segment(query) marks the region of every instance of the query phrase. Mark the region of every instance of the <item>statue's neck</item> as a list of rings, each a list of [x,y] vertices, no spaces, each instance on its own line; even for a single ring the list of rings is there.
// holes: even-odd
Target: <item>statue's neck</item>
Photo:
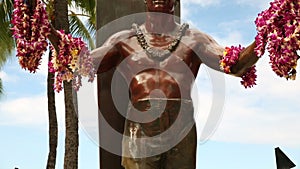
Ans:
[[[170,14],[156,13],[147,13],[145,25],[147,32],[160,33],[166,33],[166,34],[173,31],[176,27],[177,25],[174,18],[174,15]]]

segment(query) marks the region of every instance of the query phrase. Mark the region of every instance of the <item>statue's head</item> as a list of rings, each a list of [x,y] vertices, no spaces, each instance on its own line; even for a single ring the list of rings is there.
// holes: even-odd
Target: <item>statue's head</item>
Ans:
[[[180,1],[178,0],[144,0],[146,4],[147,10],[149,12],[160,12],[164,13],[173,14],[174,12],[175,7],[176,3],[176,1]]]

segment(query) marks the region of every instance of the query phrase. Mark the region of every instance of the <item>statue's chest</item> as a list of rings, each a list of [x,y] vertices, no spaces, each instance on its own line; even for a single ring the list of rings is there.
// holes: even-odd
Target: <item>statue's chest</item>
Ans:
[[[124,58],[119,65],[119,71],[121,71],[126,74],[130,74],[132,75],[140,73],[138,72],[143,72],[148,70],[159,69],[159,70],[171,73],[183,73],[187,72],[190,68],[189,66],[191,63],[191,56],[188,51],[189,50],[184,49],[184,46],[179,45],[177,50],[176,50],[166,57],[162,59],[160,58],[158,59],[151,56],[142,48],[133,43],[125,43],[127,44],[122,47],[122,51]]]

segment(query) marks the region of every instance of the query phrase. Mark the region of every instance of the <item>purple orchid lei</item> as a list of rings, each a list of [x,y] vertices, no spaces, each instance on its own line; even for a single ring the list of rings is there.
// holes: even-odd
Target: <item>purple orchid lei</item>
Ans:
[[[241,46],[240,44],[238,47],[234,46],[228,47],[226,47],[224,52],[223,57],[220,61],[220,67],[224,72],[228,74],[231,73],[231,67],[237,63],[239,56],[240,52],[246,48],[242,47]],[[255,73],[256,72],[255,65],[251,67],[241,76],[242,79],[241,84],[246,88],[250,88],[256,85],[256,77],[257,77]]]
[[[31,72],[35,73],[39,65],[40,65],[42,56],[47,49],[48,45],[47,39],[51,30],[49,21],[45,6],[40,0],[36,0],[36,7],[31,14],[31,12],[27,4],[22,0],[14,0],[14,6],[13,17],[12,21],[13,27],[12,29],[14,38],[16,39],[17,55],[21,67]],[[69,34],[65,34],[64,31],[57,31],[59,36],[58,55],[51,44],[50,48],[52,51],[52,56],[51,60],[48,64],[50,73],[55,73],[55,79],[54,90],[59,93],[62,89],[62,84],[64,80],[69,81],[73,80],[73,88],[78,91],[81,85],[82,86],[81,82],[82,76],[87,77],[90,83],[94,80],[95,73],[89,51],[85,44],[81,38],[74,38]]]
[[[34,9],[32,14],[29,9],[26,3],[22,0],[14,0],[14,8],[12,22],[13,26],[12,29],[14,38],[16,39],[17,55],[19,62],[22,68],[27,69],[31,72],[36,72],[41,62],[41,58],[44,53],[47,49],[48,43],[47,38],[50,33],[50,25],[48,20],[48,16],[45,9],[44,4],[39,0],[37,0],[37,4],[35,9]]]
[[[257,56],[260,57],[265,53],[265,47],[269,53],[271,68],[278,76],[283,77],[294,80],[296,76],[296,70],[295,70],[299,56],[297,52],[300,48],[300,0],[276,0],[270,3],[270,7],[266,10],[261,12],[256,19],[255,22],[257,29],[257,34],[255,38],[256,46],[254,50]],[[231,73],[230,70],[233,65],[237,63],[239,56],[240,51],[244,49],[240,46],[236,47],[232,46],[231,48],[226,47],[223,57],[220,62],[220,66],[224,71],[226,73]],[[256,84],[255,82],[257,77],[256,72],[255,65],[247,70],[242,76],[241,75],[242,79],[241,83],[246,87],[251,87]]]
[[[262,56],[265,51],[265,46],[267,46],[267,51],[269,52],[270,62],[272,69],[278,76],[287,78],[288,79],[295,79],[296,74],[296,70],[295,70],[299,56],[297,52],[300,48],[300,0],[276,0],[272,2],[271,1],[269,9],[261,12],[256,19],[255,23],[257,27],[256,46],[255,51],[258,56]]]
[[[54,90],[58,92],[62,91],[62,84],[64,80],[68,81],[68,82],[72,80],[73,87],[77,92],[82,85],[81,80],[82,76],[87,77],[89,82],[91,82],[94,80],[95,72],[90,54],[88,49],[84,43],[81,38],[74,38],[69,34],[65,34],[63,30],[57,31],[59,35],[60,42],[58,46],[59,48],[59,54],[55,51],[53,46],[50,47],[52,51],[52,59],[48,64],[50,73],[55,73],[55,79]]]

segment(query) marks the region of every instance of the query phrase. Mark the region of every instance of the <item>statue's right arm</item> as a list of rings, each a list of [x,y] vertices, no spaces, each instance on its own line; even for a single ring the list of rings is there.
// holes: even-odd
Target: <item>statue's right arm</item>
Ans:
[[[114,67],[118,62],[120,58],[120,54],[116,46],[112,45],[104,45],[96,49],[91,52],[91,55],[93,59],[94,68],[98,71],[96,72],[99,73],[105,72]]]
[[[101,46],[91,52],[91,56],[93,59],[94,68],[98,71],[96,72],[99,73],[105,72],[116,66],[120,61],[122,59],[122,55],[120,51],[119,42],[120,42],[129,37],[130,33],[129,31],[121,31],[123,32],[119,32],[113,35]]]

